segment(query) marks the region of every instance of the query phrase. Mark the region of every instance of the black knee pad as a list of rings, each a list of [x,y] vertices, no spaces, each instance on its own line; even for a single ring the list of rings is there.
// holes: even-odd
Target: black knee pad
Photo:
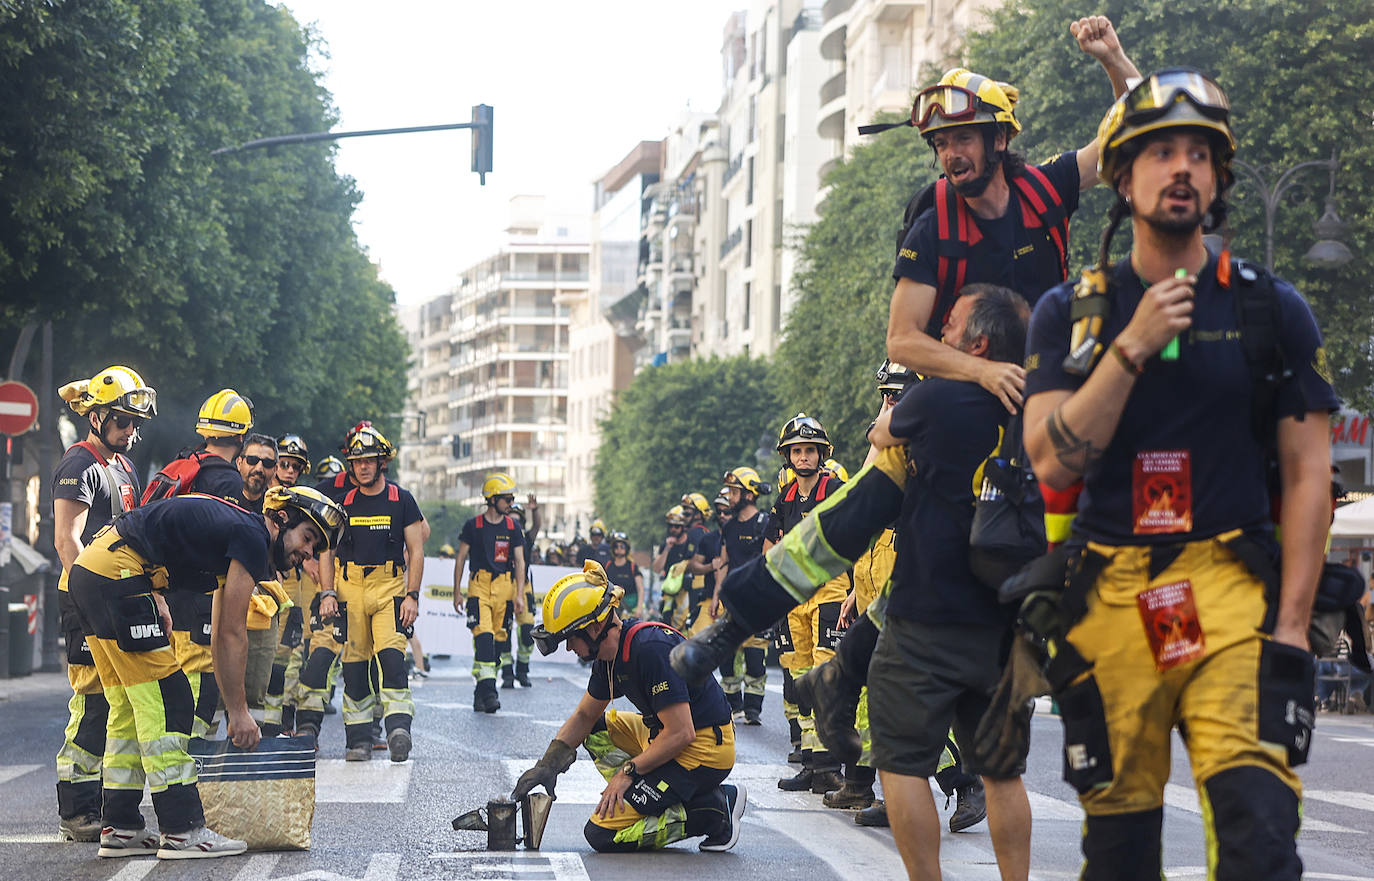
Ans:
[[[1085,860],[1080,877],[1081,881],[1158,881],[1162,877],[1161,858],[1162,807],[1147,811],[1112,815],[1086,817],[1082,847]]]
[[[267,686],[266,693],[272,695],[281,695],[284,693],[286,666],[274,664],[271,669]]]
[[[408,681],[408,677],[403,654],[399,649],[387,648],[377,652],[377,664],[381,669],[380,683],[382,687],[393,689],[406,688]]]
[[[103,693],[85,695],[84,708],[73,743],[95,756],[102,756],[105,749],[109,709],[109,704]]]
[[[159,684],[165,713],[166,731],[190,734],[196,709],[189,682],[184,672],[179,671],[161,680]],[[212,715],[218,702],[218,689],[213,684],[213,676],[207,673],[202,675],[202,699],[205,699],[205,690],[209,691],[212,702],[208,706],[207,720]]]
[[[509,632],[514,620],[514,605],[513,601],[506,601],[502,622],[502,629]]]
[[[840,626],[839,622],[841,603],[837,602],[821,603],[818,607],[818,621],[817,648],[834,650],[845,633],[845,629]]]
[[[376,655],[368,662],[368,679],[371,693],[376,694],[380,690],[381,674],[381,668]]]
[[[487,633],[473,636],[475,661],[493,663],[498,660],[495,645],[494,634]]]
[[[372,693],[370,663],[366,661],[357,661],[342,663],[342,672],[345,695],[355,700],[363,699]]]
[[[616,831],[599,826],[589,820],[584,826],[584,836],[591,847],[596,851],[602,853],[630,853],[638,850],[637,844],[633,842],[619,842],[615,841]]]
[[[791,671],[783,667],[783,699],[785,703],[797,704],[797,699],[796,692]]]
[[[1297,881],[1301,876],[1302,864],[1296,850],[1296,837],[1299,825],[1299,802],[1295,793],[1269,770],[1254,765],[1228,769],[1213,776],[1203,785],[1210,804],[1213,828],[1207,833],[1215,842],[1217,854],[1216,881],[1241,881],[1257,878]]]
[[[301,669],[299,676],[301,684],[308,689],[315,690],[323,690],[327,685],[329,671],[334,663],[335,653],[323,648],[318,648],[311,651]]]
[[[213,673],[201,673],[200,678],[200,691],[193,708],[193,715],[207,722],[211,721],[217,709],[220,692]],[[187,727],[185,733],[190,733],[190,720],[187,716]],[[189,695],[189,681],[186,688]],[[184,677],[185,673],[179,674]],[[164,687],[164,697],[166,692]]]
[[[766,651],[762,648],[745,647],[744,651],[745,671],[747,676],[754,678],[761,678],[766,676]]]
[[[532,632],[534,626],[532,623],[520,624],[519,633],[520,644],[525,647],[533,647],[533,641]]]

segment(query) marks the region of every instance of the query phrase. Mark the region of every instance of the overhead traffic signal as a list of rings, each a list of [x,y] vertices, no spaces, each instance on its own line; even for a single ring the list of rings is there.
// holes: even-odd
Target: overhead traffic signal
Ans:
[[[480,183],[485,185],[485,174],[492,172],[493,108],[489,105],[480,104],[472,106],[471,119],[472,144],[471,149],[471,170],[479,175]]]

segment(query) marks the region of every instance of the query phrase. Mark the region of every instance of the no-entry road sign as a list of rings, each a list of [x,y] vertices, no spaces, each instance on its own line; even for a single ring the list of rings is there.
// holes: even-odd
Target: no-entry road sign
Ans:
[[[0,382],[0,434],[21,435],[31,430],[37,423],[39,405],[35,393],[24,383],[13,381]]]

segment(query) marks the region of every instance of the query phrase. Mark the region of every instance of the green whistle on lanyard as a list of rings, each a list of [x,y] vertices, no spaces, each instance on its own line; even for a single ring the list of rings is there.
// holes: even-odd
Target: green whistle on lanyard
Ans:
[[[1179,357],[1179,338],[1176,336],[1168,342],[1161,352],[1160,357],[1162,361],[1171,362],[1177,361]],[[1175,273],[1175,278],[1178,279],[1186,278],[1188,274],[1186,268],[1179,267]]]

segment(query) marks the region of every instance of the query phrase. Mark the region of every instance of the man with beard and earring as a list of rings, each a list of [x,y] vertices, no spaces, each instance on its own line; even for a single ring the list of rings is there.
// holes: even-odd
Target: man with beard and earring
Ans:
[[[282,587],[292,604],[283,618],[264,703],[263,735],[269,737],[294,730],[296,704],[300,670],[309,652],[309,641],[306,633],[304,616],[318,592],[318,562],[312,557],[281,574]],[[277,465],[272,482],[274,486],[295,486],[301,477],[310,473],[309,448],[298,434],[285,434],[276,441]]]
[[[260,512],[263,496],[269,486],[275,483],[278,463],[276,441],[268,435],[254,433],[245,438],[243,448],[235,463],[243,480],[242,506],[251,511]]]
[[[1025,374],[1021,365],[977,359],[939,343],[941,329],[960,289],[971,283],[994,283],[1017,291],[1033,305],[1045,290],[1067,279],[1068,219],[1078,207],[1079,192],[1095,184],[1098,142],[1057,156],[1041,166],[1029,165],[1008,146],[1022,127],[1014,112],[1018,94],[1015,88],[964,69],[953,69],[917,96],[908,125],[916,127],[934,154],[943,176],[909,205],[909,226],[897,254],[887,336],[887,356],[922,375],[977,382],[1000,398],[1009,411],[1021,404]],[[1123,51],[1110,20],[1099,15],[1076,20],[1069,28],[1082,50],[1103,64],[1117,97],[1125,92],[1128,78],[1140,75]],[[861,127],[863,133],[893,126]]]
[[[319,618],[326,621],[343,611],[347,624],[342,652],[347,761],[369,761],[373,748],[374,708],[380,699],[387,748],[392,762],[406,761],[412,746],[411,726],[414,712],[404,657],[408,633],[418,615],[418,599],[423,573],[423,545],[429,529],[411,493],[386,478],[386,465],[396,452],[388,440],[369,424],[356,429],[347,440],[345,457],[352,486],[334,497],[349,516],[338,550],[321,554]],[[370,669],[375,663],[380,674],[374,691]],[[317,676],[308,686],[318,690],[322,684]],[[332,658],[319,658],[326,672]],[[315,672],[316,659],[313,652],[308,666]]]
[[[248,607],[255,585],[337,540],[345,513],[320,493],[304,488],[273,488],[265,498],[264,513],[256,514],[215,496],[187,495],[154,502],[125,514],[94,537],[72,565],[69,590],[110,703],[106,742],[103,819],[98,856],[108,858],[155,855],[162,859],[211,858],[243,853],[247,844],[208,829],[197,785],[196,766],[188,752],[194,702],[190,685],[165,631],[172,623],[163,592],[200,588],[187,573],[208,573],[220,583],[213,593],[213,648],[226,708],[228,735],[234,746],[250,751],[259,743],[260,731],[248,709],[245,692]],[[160,834],[148,831],[140,806],[145,789],[150,789]]]
[[[696,547],[695,537],[689,530],[690,516],[681,503],[671,507],[664,516],[669,530],[658,553],[651,562],[651,569],[663,578],[660,614],[661,619],[680,631],[686,627],[690,613],[690,591],[691,577],[685,571],[695,553]]]
[[[784,711],[789,723],[789,732],[802,768],[795,776],[778,780],[778,788],[788,791],[809,790],[819,795],[842,787],[841,766],[815,734],[813,709],[796,695],[794,679],[831,657],[842,631],[839,625],[839,608],[851,588],[851,578],[847,571],[832,578],[803,603],[788,613],[778,625],[777,645],[782,652],[780,660],[784,673]],[[782,427],[776,449],[797,477],[790,483],[780,487],[765,527],[763,549],[765,553],[803,520],[816,506],[843,486],[839,478],[821,472],[822,463],[833,454],[833,447],[823,426],[815,418],[799,412]]]
[[[1298,879],[1301,783],[1293,768],[1305,762],[1312,737],[1315,671],[1307,634],[1330,520],[1330,414],[1339,406],[1317,323],[1301,294],[1262,268],[1206,249],[1202,232],[1223,220],[1235,148],[1226,96],[1217,84],[1196,70],[1174,67],[1153,73],[1112,106],[1099,127],[1100,177],[1116,196],[1095,269],[1046,293],[1034,311],[1027,347],[1026,447],[1038,479],[1056,488],[1083,479],[1085,489],[1053,622],[1040,628],[1053,659],[1045,672],[1064,722],[1065,774],[1084,807],[1082,879],[1159,878],[1165,782],[1169,775],[1172,730],[1182,730],[1202,811],[1210,878]],[[1111,235],[1128,218],[1133,232],[1130,255],[1110,264]],[[1084,336],[1076,325],[1081,314],[1098,316]]]
[[[721,570],[717,572],[716,584],[710,608],[710,617],[713,621],[720,612],[719,589],[730,569],[741,566],[762,554],[768,514],[757,508],[758,497],[771,491],[755,469],[747,466],[740,466],[726,473],[723,479],[725,496],[733,514],[728,522],[722,525],[721,533],[723,546]],[[753,726],[761,725],[761,716],[767,681],[766,658],[769,634],[764,631],[750,636],[739,650],[721,664],[720,673],[738,723]]]
[[[512,502],[509,513],[516,519],[523,532],[523,546],[525,553],[525,574],[524,609],[515,616],[516,633],[509,634],[503,650],[500,645],[502,664],[502,689],[514,688],[516,683],[525,688],[532,688],[532,683],[529,677],[529,665],[534,645],[531,634],[534,626],[534,599],[531,572],[534,544],[542,528],[542,520],[536,495],[529,494],[525,506],[517,500]],[[510,639],[517,639],[513,670],[511,665]]]
[[[509,511],[515,499],[516,483],[505,471],[488,475],[482,486],[482,494],[487,504],[486,511],[464,523],[460,533],[454,568],[454,609],[465,615],[474,643],[474,712],[495,713],[501,707],[496,685],[499,644],[509,645],[509,629],[514,618],[525,610],[526,576],[524,531]],[[465,563],[470,571],[465,594],[460,587]]]
[[[59,831],[65,841],[96,842],[101,834],[101,774],[109,707],[83,631],[68,590],[69,573],[76,558],[107,523],[138,506],[141,494],[138,478],[126,453],[137,439],[141,422],[156,415],[156,392],[131,368],[116,365],[101,371],[89,380],[69,383],[57,392],[76,414],[87,419],[88,435],[65,452],[53,473],[54,544],[63,568],[59,583],[59,609],[68,662],[68,676],[72,689],[64,743],[57,756]]]
[[[630,557],[631,547],[628,537],[623,531],[613,531],[611,537],[612,561],[605,569],[609,581],[623,590],[621,608],[628,613],[634,613],[638,608],[644,593],[643,577],[639,568]]]

